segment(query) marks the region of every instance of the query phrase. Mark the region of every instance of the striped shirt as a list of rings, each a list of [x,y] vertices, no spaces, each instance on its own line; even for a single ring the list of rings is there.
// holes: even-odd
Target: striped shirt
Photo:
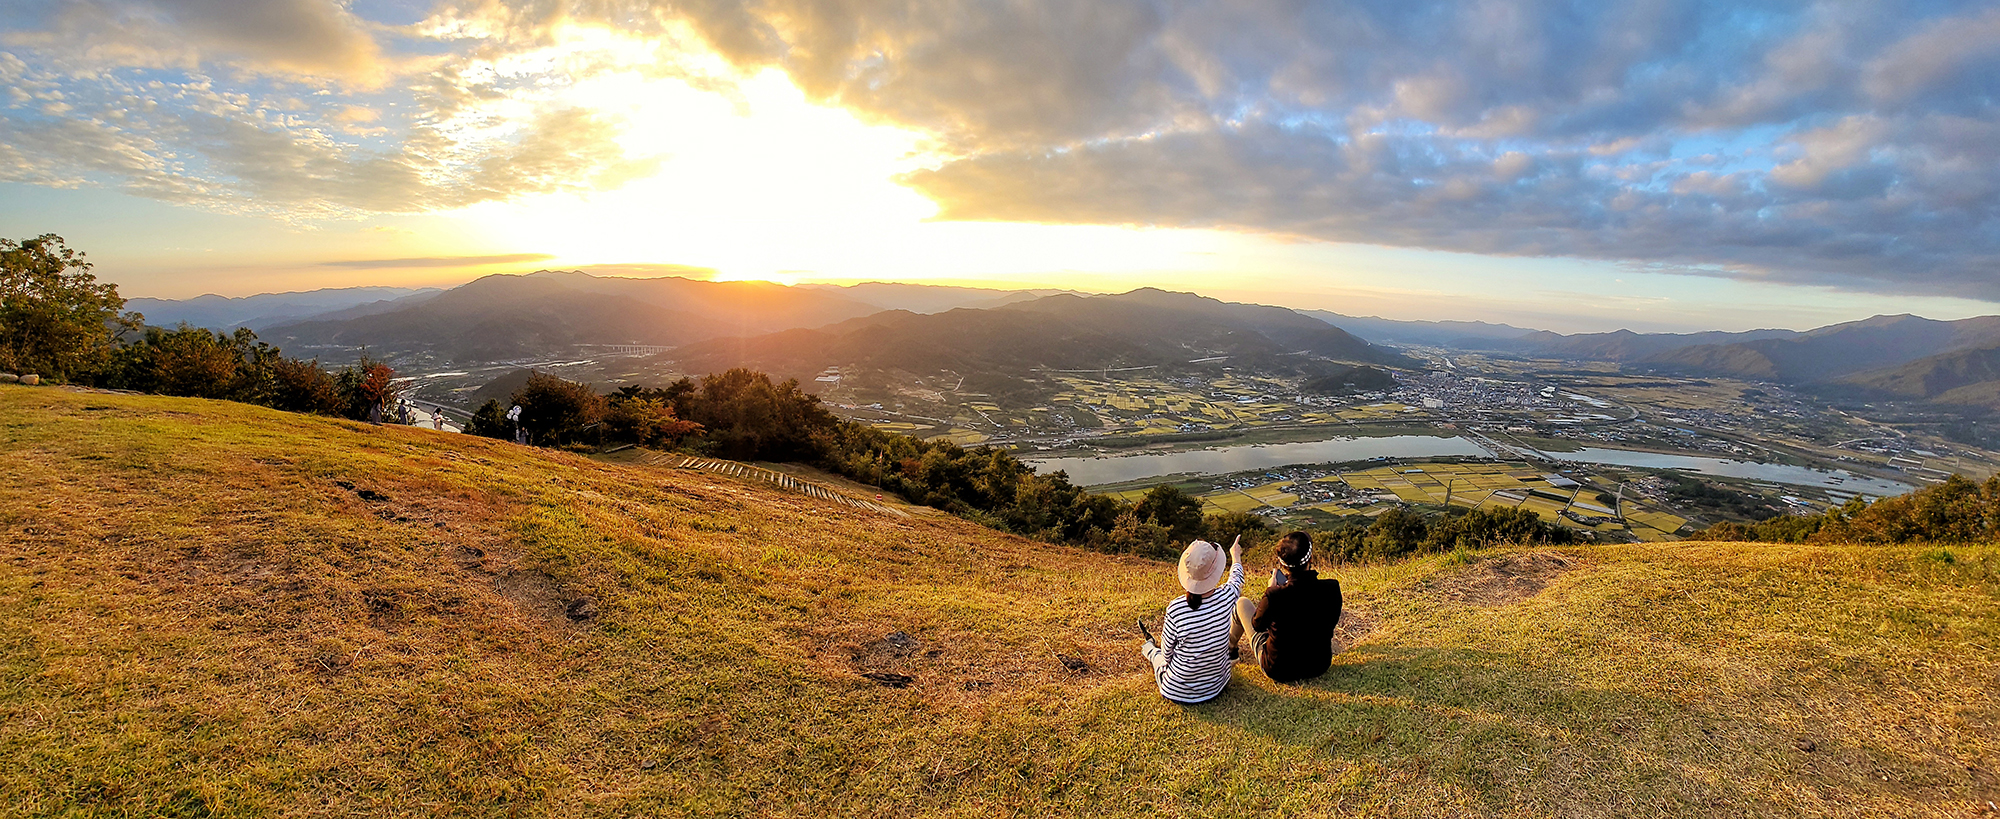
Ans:
[[[1159,646],[1146,643],[1142,653],[1154,664],[1159,691],[1166,699],[1185,704],[1204,702],[1218,696],[1230,680],[1233,662],[1229,655],[1230,625],[1244,581],[1244,569],[1240,562],[1232,566],[1227,581],[1220,587],[1203,596],[1199,609],[1191,608],[1186,596],[1177,597],[1167,608]]]

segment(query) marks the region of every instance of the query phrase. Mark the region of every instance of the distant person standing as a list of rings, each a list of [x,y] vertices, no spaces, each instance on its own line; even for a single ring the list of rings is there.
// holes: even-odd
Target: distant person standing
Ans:
[[[1329,670],[1332,656],[1331,638],[1342,611],[1342,594],[1338,579],[1321,579],[1311,565],[1313,553],[1309,535],[1299,530],[1285,535],[1273,551],[1279,564],[1261,601],[1242,599],[1236,603],[1230,631],[1230,656],[1236,656],[1238,642],[1245,633],[1251,634],[1251,653],[1268,677],[1275,682],[1296,682],[1317,677]]]
[[[1231,625],[1244,581],[1240,537],[1231,546],[1226,560],[1221,545],[1201,540],[1194,541],[1183,551],[1178,570],[1179,580],[1186,594],[1173,600],[1167,607],[1159,641],[1155,643],[1142,620],[1138,627],[1146,639],[1140,651],[1153,666],[1159,691],[1165,699],[1184,704],[1199,704],[1219,696],[1230,680],[1232,662],[1230,649]],[[1223,581],[1225,564],[1229,564],[1227,582]]]
[[[441,431],[445,429],[444,420],[444,416],[440,406],[434,405],[432,413],[432,421],[435,430]]]
[[[370,403],[367,419],[370,424],[379,425],[383,422],[383,403],[378,400]]]

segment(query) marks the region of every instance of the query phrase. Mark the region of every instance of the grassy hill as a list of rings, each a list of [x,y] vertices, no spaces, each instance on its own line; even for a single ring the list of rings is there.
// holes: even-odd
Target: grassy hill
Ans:
[[[1807,547],[1687,543],[1491,553],[1340,571],[1353,610],[1334,670],[1304,686],[1277,686],[1247,665],[1218,702],[1185,708],[1158,699],[1135,651],[1130,621],[1157,613],[1176,588],[1168,565],[1028,542],[945,517],[865,512],[719,475],[614,463],[411,428],[375,427],[227,403],[0,385],[0,815],[1149,815],[1250,816],[1975,815],[2000,797],[2000,556],[1993,548]]]

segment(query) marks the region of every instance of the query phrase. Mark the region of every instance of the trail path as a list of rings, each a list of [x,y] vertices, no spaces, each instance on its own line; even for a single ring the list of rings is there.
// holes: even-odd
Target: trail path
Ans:
[[[856,498],[817,483],[802,480],[785,473],[739,462],[667,453],[650,453],[641,459],[644,463],[669,468],[692,469],[768,482],[785,489],[812,497],[858,508],[906,517],[910,513],[890,506]]]

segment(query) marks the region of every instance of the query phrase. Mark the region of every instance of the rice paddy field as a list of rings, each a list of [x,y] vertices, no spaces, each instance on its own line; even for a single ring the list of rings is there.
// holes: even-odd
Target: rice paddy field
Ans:
[[[1688,519],[1627,496],[1623,504],[1624,521],[1589,526],[1559,516],[1566,509],[1585,517],[1617,517],[1617,512],[1594,497],[1603,488],[1592,485],[1559,485],[1547,474],[1520,463],[1423,463],[1392,465],[1337,473],[1314,479],[1312,483],[1333,484],[1352,490],[1347,501],[1307,502],[1302,506],[1335,515],[1376,514],[1395,504],[1451,505],[1466,508],[1524,508],[1563,525],[1609,533],[1628,532],[1643,541],[1670,540]],[[1221,487],[1200,496],[1212,510],[1234,511],[1283,510],[1301,504],[1298,492],[1289,490],[1299,481],[1275,481],[1248,488]]]

